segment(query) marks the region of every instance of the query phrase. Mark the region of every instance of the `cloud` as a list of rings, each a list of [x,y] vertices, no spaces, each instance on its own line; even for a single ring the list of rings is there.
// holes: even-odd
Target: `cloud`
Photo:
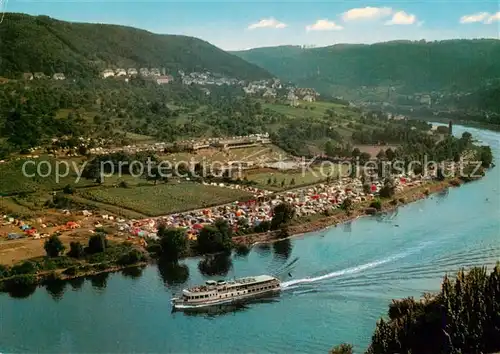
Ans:
[[[271,17],[267,19],[262,19],[258,22],[253,24],[250,24],[247,28],[251,30],[261,28],[267,28],[282,29],[288,26],[284,23],[279,21],[272,17]]]
[[[338,25],[334,22],[326,19],[319,19],[321,20],[317,20],[314,24],[306,26],[306,31],[319,31],[338,30],[342,30],[343,28],[342,26]]]
[[[500,21],[500,12],[496,12],[496,13],[491,15],[486,21],[485,23],[488,24],[490,24],[496,21]]]
[[[416,16],[412,14],[408,14],[404,11],[399,11],[395,13],[394,13],[391,20],[387,21],[385,25],[407,25],[414,24],[417,20]]]
[[[487,12],[479,12],[481,13],[477,13],[463,16],[460,19],[460,23],[465,24],[474,23],[478,23],[480,22],[486,24],[490,24],[496,21],[500,21],[500,12],[494,13],[496,14],[491,14]]]
[[[376,19],[388,16],[392,14],[393,10],[388,7],[365,7],[363,8],[354,8],[347,11],[342,14],[342,17],[344,21],[364,20],[369,19]]]

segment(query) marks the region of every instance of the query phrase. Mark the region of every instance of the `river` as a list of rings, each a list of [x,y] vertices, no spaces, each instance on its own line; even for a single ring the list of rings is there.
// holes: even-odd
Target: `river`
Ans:
[[[277,298],[223,313],[202,314],[197,316],[171,312],[169,298],[184,287],[215,277],[203,277],[198,269],[198,258],[183,261],[184,267],[172,269],[154,265],[146,267],[141,274],[111,274],[53,289],[40,288],[26,298],[14,298],[6,294],[0,294],[0,352],[86,352],[127,353],[131,352],[212,353],[256,352],[261,353],[283,352],[326,353],[332,346],[341,342],[354,343],[357,353],[366,348],[378,318],[386,313],[391,299],[409,296],[419,296],[424,292],[438,290],[444,273],[475,265],[493,265],[500,257],[500,167],[491,170],[484,179],[427,198],[382,216],[362,218],[347,224],[273,245],[255,247],[247,256],[237,256],[218,267],[230,267],[227,277],[272,273],[296,259],[290,270],[292,277],[287,276],[282,294]],[[466,130],[492,147],[498,166],[500,153],[500,133],[454,125],[454,133],[459,134]]]

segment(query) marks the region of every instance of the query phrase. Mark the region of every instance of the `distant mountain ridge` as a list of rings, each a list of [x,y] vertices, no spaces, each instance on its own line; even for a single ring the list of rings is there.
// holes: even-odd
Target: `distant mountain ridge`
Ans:
[[[280,78],[292,81],[302,86],[313,87],[322,92],[331,92],[334,87],[356,88],[362,86],[394,86],[403,91],[410,92],[456,89],[474,89],[491,79],[500,78],[500,40],[492,39],[479,39],[475,40],[452,40],[428,42],[424,41],[395,41],[368,45],[362,44],[339,44],[327,47],[315,48],[303,48],[299,46],[286,46],[259,48],[243,51],[231,52],[248,61],[264,68]]]
[[[16,13],[6,13],[0,28],[0,76],[16,77],[25,72],[43,72],[47,74],[61,72],[67,75],[81,76],[96,75],[101,70],[108,68],[128,68],[153,67],[164,68],[169,73],[180,69],[186,71],[210,71],[241,79],[253,80],[271,78],[271,74],[263,69],[197,38],[179,35],[162,35],[130,27],[104,24],[74,23],[57,20],[46,16],[33,16]]]

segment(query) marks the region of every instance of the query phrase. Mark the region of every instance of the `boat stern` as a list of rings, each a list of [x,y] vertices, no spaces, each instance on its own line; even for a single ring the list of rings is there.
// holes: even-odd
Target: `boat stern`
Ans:
[[[183,301],[182,298],[175,297],[171,299],[170,302],[173,307],[177,307],[175,306],[178,305],[182,304]]]

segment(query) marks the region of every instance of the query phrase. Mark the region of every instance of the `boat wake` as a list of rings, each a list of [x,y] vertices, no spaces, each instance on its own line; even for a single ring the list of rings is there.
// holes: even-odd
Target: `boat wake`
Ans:
[[[401,259],[419,251],[426,247],[434,241],[429,241],[423,243],[416,247],[404,252],[399,253],[395,255],[379,260],[371,262],[354,267],[332,272],[319,276],[315,277],[311,277],[282,282],[281,287],[282,290],[295,289],[295,285],[305,284],[312,283],[328,279],[354,274],[388,263]]]

